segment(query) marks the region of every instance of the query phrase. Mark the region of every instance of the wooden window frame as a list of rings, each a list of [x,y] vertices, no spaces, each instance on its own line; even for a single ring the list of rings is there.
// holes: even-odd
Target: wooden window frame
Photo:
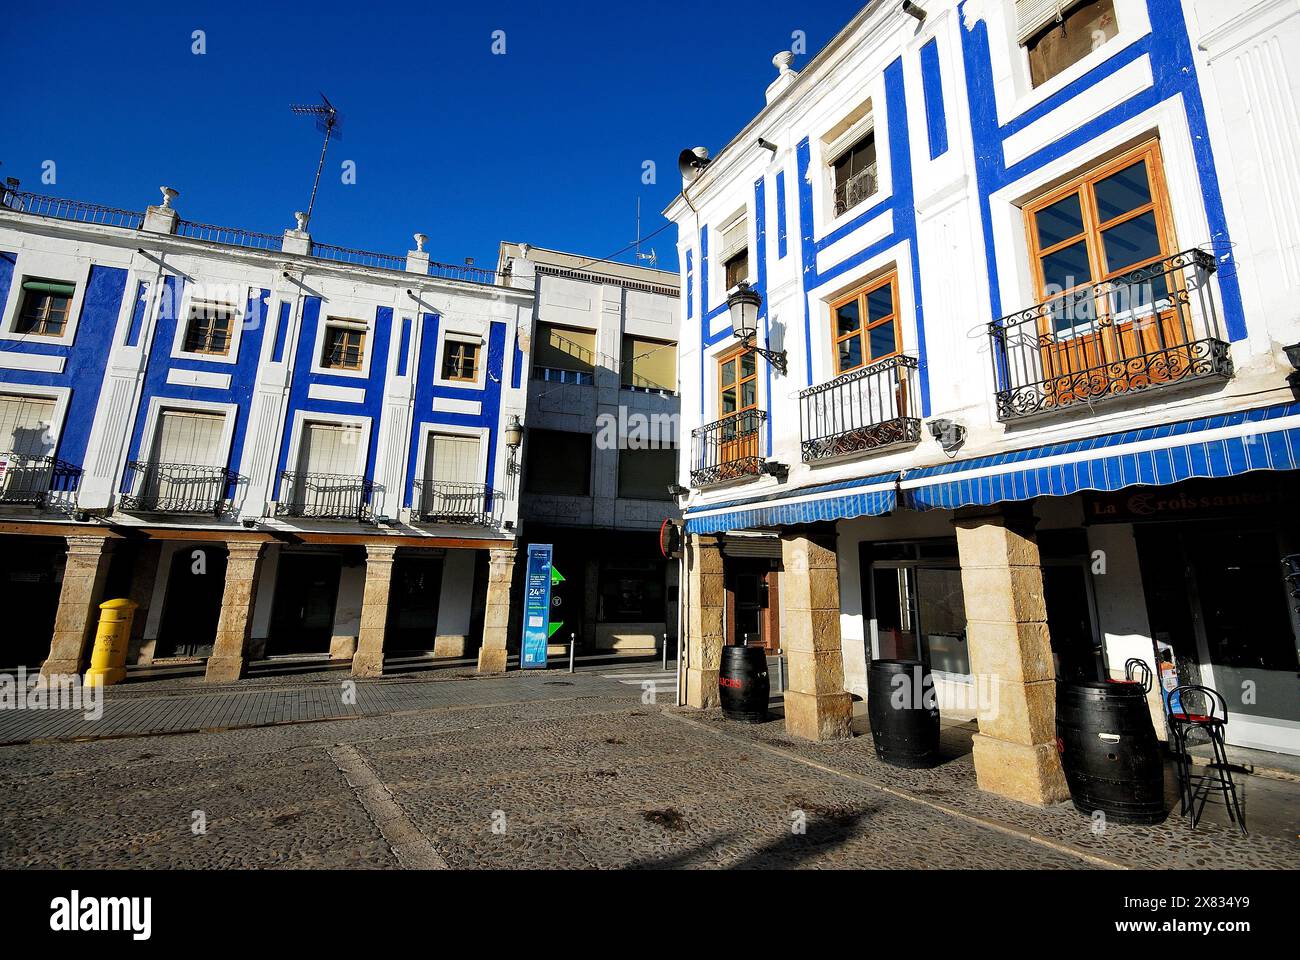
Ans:
[[[1023,209],[1036,301],[1042,304],[1046,299],[1042,258],[1085,239],[1092,279],[1060,292],[1059,297],[1089,285],[1103,283],[1170,256],[1177,251],[1172,214],[1158,139],[1152,139],[1095,168],[1059,187],[1024,204]],[[1105,269],[1102,235],[1104,231],[1154,210],[1161,251],[1157,256],[1111,271]],[[1152,197],[1150,202],[1104,222],[1098,219],[1094,192],[1096,183],[1143,160],[1147,160],[1148,180]],[[1036,219],[1037,213],[1075,193],[1079,196],[1084,226],[1080,233],[1046,247],[1039,246]]]
[[[233,339],[231,321],[234,315],[234,310],[224,313],[212,313],[206,316],[196,312],[196,308],[191,307],[190,314],[182,343],[182,352],[225,356],[229,354]],[[223,333],[224,345],[222,349],[216,349],[212,347],[215,332],[213,328],[218,320],[225,320],[225,329]]]
[[[741,345],[719,356],[717,361],[718,415],[719,420],[739,414],[747,410],[759,409],[758,382],[758,369],[757,358],[755,359],[754,374],[742,378],[740,360],[744,354],[753,352],[752,348],[746,345]],[[728,388],[724,387],[722,380],[722,371],[726,364],[736,362],[736,379],[731,386],[736,390],[737,409],[728,413],[723,411],[722,406],[723,391]],[[741,406],[743,393],[742,384],[750,381],[754,381],[754,404],[747,406]]]
[[[62,338],[66,334],[73,295],[64,296],[45,291],[30,290],[22,289],[20,284],[21,299],[18,312],[14,322],[14,333],[25,336],[35,336],[56,339]],[[42,297],[47,299],[39,316],[32,318],[32,325],[24,329],[24,325],[28,311],[28,299],[33,296]],[[51,305],[56,298],[65,300],[63,314],[56,332],[51,332],[48,328],[50,323]]]
[[[445,341],[442,362],[441,379],[456,382],[473,382],[477,380],[479,352],[482,344],[460,339],[449,339]],[[463,373],[466,360],[463,350],[473,351],[468,358],[469,368],[468,376]],[[452,364],[455,364],[455,371],[452,371]]]
[[[833,368],[837,377],[902,353],[902,342],[899,303],[897,269],[875,279],[830,303],[830,336]],[[893,310],[889,315],[874,322],[870,321],[866,302],[868,296],[886,285],[890,285]],[[895,325],[894,351],[878,356],[870,356],[870,331],[891,322]],[[858,303],[860,324],[857,330],[841,335],[837,331],[837,312],[843,306],[854,301]],[[854,366],[840,368],[840,344],[854,338],[859,339],[862,361]]]
[[[324,330],[320,363],[321,369],[333,369],[353,371],[364,370],[367,333],[366,328],[343,322],[328,322]],[[357,363],[353,365],[346,362],[346,344],[341,351],[337,362],[332,359],[332,355],[336,352],[331,343],[331,335],[335,333],[349,335],[356,335],[360,338],[357,347]]]

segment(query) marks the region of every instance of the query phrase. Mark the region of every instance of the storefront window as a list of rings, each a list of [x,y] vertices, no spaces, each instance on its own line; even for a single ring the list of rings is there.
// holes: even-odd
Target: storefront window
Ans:
[[[965,612],[960,570],[955,564],[956,544],[952,543],[903,543],[864,545],[865,569],[869,570],[869,613],[872,623],[874,659],[921,659],[935,672],[963,676],[971,673],[967,649]]]
[[[656,623],[665,621],[664,581],[663,562],[651,559],[637,560],[603,561],[600,570],[600,621],[608,623]]]

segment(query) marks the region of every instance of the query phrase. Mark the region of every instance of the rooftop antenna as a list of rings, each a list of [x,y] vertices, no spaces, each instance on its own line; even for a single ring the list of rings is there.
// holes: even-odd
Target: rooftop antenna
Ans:
[[[341,118],[337,110],[330,102],[325,95],[320,93],[321,104],[291,104],[291,111],[295,114],[316,117],[316,130],[324,133],[324,141],[307,209],[306,223],[310,223],[328,145],[332,136],[336,135],[341,139]]]
[[[639,261],[646,261],[653,269],[657,264],[657,255],[653,247],[649,253],[642,253],[640,248],[641,234],[641,201],[638,195],[637,200],[636,229],[636,247],[635,258]]]

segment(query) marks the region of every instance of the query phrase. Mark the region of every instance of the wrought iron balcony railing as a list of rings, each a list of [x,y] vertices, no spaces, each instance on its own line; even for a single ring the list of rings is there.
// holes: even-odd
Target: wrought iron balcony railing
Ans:
[[[483,484],[430,480],[416,480],[413,485],[412,511],[418,522],[429,523],[483,526],[493,524],[494,510],[500,499],[498,492]]]
[[[0,206],[14,211],[32,215],[71,221],[135,229],[143,227],[144,213],[70,199],[47,196],[4,187],[0,195]]]
[[[225,509],[233,476],[225,467],[152,461],[131,461],[126,464],[127,471],[124,487],[131,492],[119,497],[118,506],[122,512],[132,513],[206,515],[219,516]]]
[[[766,410],[748,409],[728,416],[692,431],[692,458],[691,483],[697,488],[745,477],[760,475],[764,461],[762,437],[762,430],[767,418]]]
[[[281,474],[281,492],[275,511],[277,515],[299,518],[365,521],[373,519],[370,503],[374,483],[360,476],[339,475],[286,471]]]
[[[37,456],[13,452],[0,453],[0,505],[68,507],[75,504],[75,496],[81,473],[81,469],[51,456]]]
[[[1211,281],[1217,265],[1212,255],[1195,248],[1167,257],[1106,281],[1080,286],[990,324],[998,418],[1007,421],[1044,413],[1087,406],[1142,391],[1173,386],[1195,380],[1232,377],[1233,368],[1228,345],[1221,337],[1216,293]]]
[[[839,216],[876,193],[878,189],[878,167],[873,163],[834,187],[834,215]]]
[[[915,357],[900,355],[887,358],[840,376],[828,382],[802,390],[799,395],[803,462],[808,462],[854,454],[902,443],[913,443],[920,440],[919,394],[917,384],[918,361]]]

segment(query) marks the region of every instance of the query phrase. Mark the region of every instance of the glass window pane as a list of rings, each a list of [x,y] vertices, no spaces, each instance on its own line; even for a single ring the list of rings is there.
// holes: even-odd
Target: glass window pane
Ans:
[[[1099,222],[1104,223],[1114,218],[1151,202],[1151,194],[1145,161],[1140,161],[1097,182],[1094,186],[1094,194],[1098,210]]]
[[[857,299],[839,307],[836,311],[836,337],[842,336],[852,331],[859,329],[861,325],[861,320]]]
[[[1034,214],[1038,237],[1039,248],[1048,248],[1073,237],[1077,236],[1083,232],[1083,218],[1079,194],[1076,193],[1061,199]]]
[[[736,374],[736,364],[734,360],[726,362],[721,365],[721,382],[723,386],[729,386],[735,382]]]
[[[742,408],[748,408],[756,405],[756,381],[751,380],[741,384],[741,400]]]
[[[745,353],[740,358],[741,371],[740,375],[742,379],[754,376],[756,372],[756,355],[753,353]]]
[[[1093,280],[1089,263],[1087,247],[1083,240],[1052,253],[1040,259],[1043,273],[1044,291],[1049,296]]]
[[[892,284],[886,284],[867,295],[867,302],[868,322],[871,323],[890,315],[894,312]]]
[[[870,343],[870,353],[873,360],[891,354],[896,351],[895,321],[891,320],[881,325],[871,329],[869,333]]]
[[[859,336],[854,336],[840,342],[838,349],[838,371],[843,371],[860,366],[862,362],[861,345],[861,340]]]
[[[1154,211],[1150,211],[1102,232],[1104,250],[1108,271],[1113,272],[1159,256],[1162,251]]]
[[[721,411],[723,415],[734,413],[737,409],[737,395],[734,387],[722,391],[721,398]]]

